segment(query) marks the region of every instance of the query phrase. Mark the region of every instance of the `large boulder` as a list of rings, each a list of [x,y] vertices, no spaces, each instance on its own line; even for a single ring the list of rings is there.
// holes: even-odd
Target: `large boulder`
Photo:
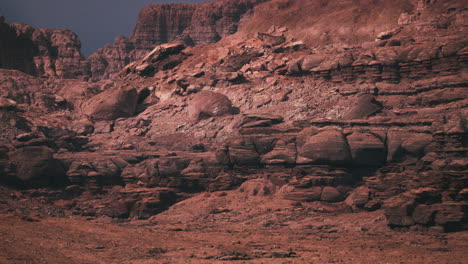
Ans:
[[[232,113],[232,103],[230,99],[224,95],[219,93],[206,91],[196,94],[191,101],[188,109],[188,113],[191,120],[195,122],[208,117],[220,116]]]
[[[108,90],[94,96],[87,101],[83,103],[81,107],[84,114],[94,121],[111,120],[116,119],[120,117],[129,117],[134,115],[136,111],[138,96],[136,89],[126,89],[121,88],[115,89]]]
[[[372,134],[368,133],[355,132],[350,135],[347,138],[354,164],[358,165],[369,166],[374,166],[383,165],[386,160],[386,148],[383,142],[379,138]]]
[[[298,163],[328,164],[348,164],[351,160],[351,156],[346,139],[341,131],[332,129],[328,129],[320,132],[317,134],[309,137],[304,144],[301,149],[299,155]]]
[[[322,201],[331,202],[336,202],[341,201],[343,200],[343,196],[335,187],[329,186],[325,186],[322,191],[321,195],[321,199]]]
[[[302,71],[309,71],[316,67],[317,67],[324,61],[326,57],[322,55],[314,54],[306,56],[305,56],[302,62],[301,67]]]
[[[9,155],[10,157],[10,162],[14,168],[16,179],[8,179],[27,187],[44,187],[59,186],[65,184],[66,182],[65,170],[61,165],[59,161],[53,158],[53,150],[43,146],[29,146],[17,150]]]
[[[345,119],[365,119],[372,115],[376,114],[377,113],[382,110],[382,105],[378,102],[375,99],[372,95],[367,94],[363,94],[354,99],[351,103],[352,107],[351,108],[343,117]]]

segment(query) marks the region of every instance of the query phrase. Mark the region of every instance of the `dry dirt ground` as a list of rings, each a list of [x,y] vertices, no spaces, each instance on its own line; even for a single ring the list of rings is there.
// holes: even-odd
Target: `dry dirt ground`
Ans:
[[[148,220],[135,220],[121,223],[105,218],[21,216],[15,213],[0,214],[0,263],[81,263],[130,263],[134,264],[165,263],[410,263],[465,263],[468,256],[468,232],[446,233],[395,232],[387,227],[382,212],[336,213],[341,205],[328,205],[324,203],[294,204],[271,196],[257,197],[246,196],[236,191],[199,195],[179,203],[167,211]]]

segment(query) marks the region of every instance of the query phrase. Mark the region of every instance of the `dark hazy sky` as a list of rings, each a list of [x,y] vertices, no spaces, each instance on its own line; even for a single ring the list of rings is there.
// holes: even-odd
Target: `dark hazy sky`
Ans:
[[[7,22],[20,22],[29,24],[36,27],[49,28],[65,28],[73,30],[79,37],[82,43],[82,50],[85,56],[89,55],[106,44],[113,42],[116,36],[122,35],[126,36],[130,35],[136,23],[137,17],[141,8],[149,4],[162,3],[191,2],[203,2],[207,0],[0,0],[0,13],[4,15]]]

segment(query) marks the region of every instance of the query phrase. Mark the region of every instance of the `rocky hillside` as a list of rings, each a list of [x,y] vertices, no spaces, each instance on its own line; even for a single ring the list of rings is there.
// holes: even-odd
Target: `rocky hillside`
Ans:
[[[267,219],[262,227],[295,228],[290,219],[306,219],[310,210],[330,212],[334,214],[381,211],[388,227],[398,230],[442,232],[467,230],[468,213],[468,148],[467,7],[465,1],[356,1],[273,0],[257,5],[248,21],[240,24],[238,32],[213,43],[192,47],[182,42],[158,45],[137,60],[123,67],[113,79],[96,82],[38,78],[13,70],[1,70],[0,124],[2,129],[0,152],[1,181],[6,185],[25,189],[19,196],[34,197],[25,205],[10,197],[4,207],[41,215],[104,217],[115,219],[143,219],[153,223],[172,220],[191,211],[193,219],[210,219],[219,214],[222,221],[249,225],[251,219]],[[243,205],[219,209],[194,206],[205,194],[213,204],[221,203],[228,207],[230,195],[246,203],[255,196],[294,207],[276,219],[270,211],[242,210]],[[177,34],[152,29],[153,19],[143,22],[141,18],[132,38],[120,40],[130,44],[137,35],[142,50],[155,33],[161,42],[179,39]],[[193,40],[210,42],[225,34],[222,20],[208,20],[211,31],[192,31],[188,21],[183,32]],[[150,6],[141,13],[168,11],[172,6]],[[197,10],[193,5],[176,5],[186,11]],[[223,10],[236,11],[241,4]],[[203,4],[217,7],[220,2]]]

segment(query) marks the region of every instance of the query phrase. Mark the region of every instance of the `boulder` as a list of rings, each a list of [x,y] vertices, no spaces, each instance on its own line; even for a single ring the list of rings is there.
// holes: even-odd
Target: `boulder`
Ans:
[[[286,39],[283,35],[277,36],[265,33],[262,33],[258,32],[257,35],[258,39],[260,39],[266,46],[270,46],[271,47],[279,45],[285,42],[286,40]]]
[[[121,117],[129,117],[134,115],[136,111],[138,96],[136,89],[126,89],[120,88],[118,89],[114,89],[108,90],[94,96],[82,104],[81,108],[84,114],[94,121],[110,120],[114,120]]]
[[[434,210],[435,208],[431,205],[419,204],[421,205],[417,205],[414,211],[412,216],[415,222],[415,223],[420,224],[426,225],[431,223],[433,222],[436,211]]]
[[[299,75],[303,73],[301,66],[303,61],[303,58],[299,58],[301,59],[296,59],[292,60],[287,63],[287,73],[290,75]]]
[[[350,206],[359,208],[363,208],[368,202],[370,198],[370,190],[368,187],[364,186],[360,186],[352,191],[350,195],[346,198],[345,203]]]
[[[326,164],[324,165],[333,164],[348,164],[351,160],[351,156],[346,139],[341,131],[332,129],[328,129],[320,132],[318,134],[311,136],[307,138],[305,143],[302,147],[299,154],[301,158],[300,161],[298,158],[298,163],[303,163]]]
[[[302,62],[301,67],[302,71],[309,71],[316,67],[317,67],[325,60],[325,56],[316,54],[311,55],[305,56]]]
[[[404,193],[393,197],[385,201],[383,208],[384,208],[384,213],[387,218],[387,222],[389,226],[394,227],[401,227],[405,226],[406,227],[414,225],[415,223],[412,217],[414,210],[417,205],[416,200],[416,195],[408,193]]]
[[[275,124],[279,124],[283,122],[283,117],[278,115],[274,115],[267,113],[255,113],[253,114],[249,114],[245,115],[241,124],[242,127],[250,127],[267,126],[271,126]],[[252,125],[255,124],[257,125]]]
[[[262,196],[271,195],[275,193],[277,187],[269,180],[265,179],[252,179],[254,180],[249,180],[245,182],[240,186],[239,191],[240,192],[244,193],[250,196]]]
[[[387,144],[388,148],[387,161],[396,162],[400,162],[406,159],[411,157],[416,158],[420,158],[427,154],[427,148],[433,140],[432,135],[424,133],[409,133],[402,131],[389,131],[387,135]]]
[[[232,103],[230,99],[224,95],[219,93],[213,92],[202,92],[195,95],[189,104],[188,111],[189,116],[191,120],[195,122],[208,117],[220,116],[232,113]]]
[[[426,147],[433,141],[432,135],[428,134],[419,133],[417,134],[412,134],[408,137],[402,142],[401,146],[404,151],[412,156],[419,158],[423,156],[427,152],[425,151]]]
[[[373,96],[368,94],[358,96],[349,104],[352,105],[351,109],[342,117],[345,119],[365,119],[372,115],[376,114],[377,113],[382,110],[382,105],[378,102],[377,102]]]
[[[129,217],[131,207],[134,205],[135,201],[134,199],[121,199],[113,201],[110,204],[101,211],[101,214],[108,216],[112,218],[117,218],[124,219]]]
[[[321,195],[321,199],[322,201],[331,202],[336,202],[341,201],[343,200],[343,196],[336,188],[329,186],[327,186],[323,188]]]
[[[52,149],[42,146],[32,146],[19,149],[10,154],[10,162],[15,168],[16,181],[27,187],[48,187],[64,185],[67,181],[65,175],[65,171],[59,162],[52,157],[54,152]]]
[[[230,173],[221,172],[212,182],[209,186],[208,185],[207,191],[212,192],[218,191],[231,190],[237,187],[246,180],[245,179],[237,176]]]
[[[386,148],[383,142],[379,138],[374,135],[369,133],[354,132],[347,137],[347,138],[354,164],[364,166],[375,166],[384,165],[386,158]]]

